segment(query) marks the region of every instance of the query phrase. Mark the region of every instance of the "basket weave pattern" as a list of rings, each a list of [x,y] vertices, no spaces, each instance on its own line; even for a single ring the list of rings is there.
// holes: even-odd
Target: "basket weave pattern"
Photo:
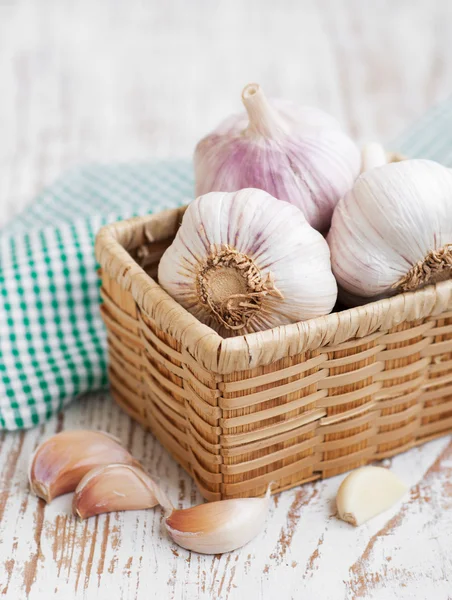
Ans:
[[[269,482],[275,482],[273,493],[318,478],[331,476],[403,451],[452,430],[452,282],[447,281],[428,288],[301,323],[235,338],[223,339],[188,313],[163,291],[155,281],[159,259],[177,231],[184,208],[105,226],[96,239],[96,254],[101,267],[103,303],[101,309],[108,333],[111,391],[116,401],[135,419],[152,432],[179,463],[194,477],[203,496],[208,500],[263,495]]]

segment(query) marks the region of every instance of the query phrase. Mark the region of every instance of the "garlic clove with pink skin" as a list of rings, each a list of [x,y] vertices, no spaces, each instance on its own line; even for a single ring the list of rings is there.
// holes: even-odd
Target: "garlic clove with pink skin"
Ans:
[[[219,554],[235,550],[250,542],[263,528],[268,515],[270,490],[268,490],[266,496],[261,498],[244,498],[225,500],[203,504],[187,509],[173,510],[166,519],[166,526],[169,534],[173,541],[185,549],[205,554]]]
[[[73,500],[73,512],[82,519],[101,514],[116,511],[139,510],[152,508],[160,503],[169,508],[173,508],[168,503],[166,497],[155,482],[140,468],[132,465],[122,464],[110,464],[93,469],[84,476],[76,488]]]
[[[38,496],[49,502],[57,496],[74,491],[80,481],[87,472],[96,467],[114,462],[132,465],[139,465],[138,461],[125,449],[117,439],[105,432],[88,430],[72,430],[59,433],[44,441],[37,449],[30,460],[29,471],[29,480],[32,491]]]
[[[316,108],[298,106],[290,102],[278,100],[268,101],[259,85],[250,83],[243,91],[242,98],[248,115],[235,115],[226,120],[213,132],[198,143],[194,156],[196,191],[197,196],[214,191],[232,192],[245,188],[259,188],[279,199],[293,204],[302,210],[309,223],[322,233],[328,230],[334,208],[339,199],[352,185],[359,173],[361,162],[359,150],[352,140],[344,133],[333,117]]]
[[[332,225],[327,238],[331,251],[332,268],[340,288],[339,297],[344,304],[352,306],[411,291],[452,277],[452,171],[434,161],[419,159],[404,160],[387,164],[380,164],[385,160],[383,151],[375,146],[367,149],[363,162],[370,169],[360,175],[354,185],[339,202],[333,216]]]
[[[175,300],[202,322],[214,329],[224,337],[246,334],[317,317],[330,313],[336,301],[337,286],[331,270],[328,244],[320,233],[309,225],[300,210],[288,203],[277,200],[264,191],[256,189],[245,189],[232,193],[210,193],[196,199],[188,207],[174,241],[161,258],[158,271],[159,283]]]

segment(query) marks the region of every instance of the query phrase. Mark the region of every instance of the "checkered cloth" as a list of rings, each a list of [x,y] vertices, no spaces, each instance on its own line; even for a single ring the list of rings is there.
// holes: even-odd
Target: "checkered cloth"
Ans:
[[[79,394],[107,385],[106,336],[99,312],[99,286],[93,249],[95,233],[106,223],[187,203],[193,195],[193,175],[190,161],[171,161],[150,164],[102,165],[85,166],[68,173],[41,194],[29,208],[0,232],[0,428],[13,430],[33,426],[49,418]],[[390,147],[407,155],[429,158],[452,165],[452,100],[433,109]]]
[[[29,208],[0,232],[0,429],[22,429],[43,422],[61,409],[76,396],[107,385],[106,337],[99,311],[99,285],[93,248],[96,233],[102,225],[120,219],[182,205],[193,197],[193,177],[191,163],[185,160],[149,164],[88,165],[68,173],[41,194]]]

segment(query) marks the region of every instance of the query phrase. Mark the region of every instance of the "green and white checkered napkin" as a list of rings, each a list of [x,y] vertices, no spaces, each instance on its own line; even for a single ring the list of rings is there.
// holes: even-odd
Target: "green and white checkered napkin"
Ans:
[[[193,196],[193,175],[190,161],[171,161],[150,164],[96,165],[83,167],[66,174],[37,198],[35,203],[0,232],[0,429],[21,429],[44,422],[79,394],[107,385],[106,337],[98,308],[99,301],[98,282],[93,248],[95,234],[102,225],[120,218],[157,211],[187,203]],[[452,100],[432,110],[390,148],[408,155],[430,158],[448,165],[452,165]]]

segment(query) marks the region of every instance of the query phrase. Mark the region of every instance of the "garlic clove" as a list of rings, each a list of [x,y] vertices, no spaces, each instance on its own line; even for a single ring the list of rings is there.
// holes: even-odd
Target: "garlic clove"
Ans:
[[[124,448],[116,438],[104,432],[87,430],[76,430],[58,433],[42,443],[37,449],[31,459],[29,469],[29,480],[31,488],[35,494],[48,502],[58,496],[75,490],[76,486],[85,474],[95,467],[108,464],[113,462],[134,465],[140,465],[138,461]]]
[[[258,188],[266,191],[276,198],[289,202],[301,209],[310,225],[322,232],[327,231],[330,225],[332,213],[339,199],[350,189],[359,173],[361,162],[360,152],[356,145],[342,130],[336,119],[319,109],[301,106],[282,100],[268,100],[260,86],[256,83],[247,85],[241,94],[246,113],[231,116],[214,131],[198,143],[194,156],[196,197],[211,192],[231,192],[246,188]]]
[[[369,143],[364,146],[362,150],[362,173],[376,167],[382,166],[388,163],[388,156],[384,149],[382,145],[374,142],[375,143]]]
[[[407,490],[407,486],[391,471],[381,467],[367,466],[355,470],[342,481],[336,497],[336,502],[339,518],[355,526],[359,526],[370,519],[388,509],[401,499]]]
[[[246,334],[317,317],[330,313],[336,301],[337,286],[331,270],[329,247],[323,236],[309,225],[300,210],[286,202],[282,202],[259,189],[244,189],[233,193],[210,193],[196,199],[188,206],[175,239],[160,260],[158,272],[159,283],[174,299],[202,322],[214,329],[224,337]]]
[[[132,465],[122,464],[110,464],[90,470],[81,480],[77,486],[73,500],[73,512],[82,519],[96,515],[115,511],[136,510],[152,508],[159,503],[160,492],[157,485],[142,469]]]
[[[185,549],[205,554],[219,554],[235,550],[251,541],[262,529],[268,514],[270,493],[269,490],[264,498],[245,498],[226,500],[203,504],[188,509],[178,510],[173,510],[166,520],[166,527],[172,540]]]

